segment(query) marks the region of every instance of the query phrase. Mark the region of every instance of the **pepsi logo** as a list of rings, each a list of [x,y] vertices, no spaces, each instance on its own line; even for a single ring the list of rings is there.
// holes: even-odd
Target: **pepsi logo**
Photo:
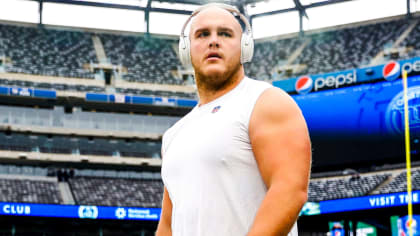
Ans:
[[[310,92],[312,90],[313,86],[313,81],[311,77],[307,76],[303,76],[298,78],[295,84],[295,90],[300,94],[306,94]]]
[[[413,217],[411,222],[411,224],[409,219],[406,220],[405,225],[406,229],[409,229],[411,227],[415,233],[417,230],[416,231],[417,227],[417,222]]]
[[[389,81],[392,81],[398,78],[400,74],[400,65],[398,62],[394,61],[389,61],[383,68],[383,72],[382,70],[383,76],[384,78]]]

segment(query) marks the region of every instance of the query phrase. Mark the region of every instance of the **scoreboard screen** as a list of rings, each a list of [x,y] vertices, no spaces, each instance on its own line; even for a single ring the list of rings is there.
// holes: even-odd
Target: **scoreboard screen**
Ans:
[[[306,120],[309,130],[313,147],[313,165],[316,167],[368,162],[382,163],[395,162],[400,158],[400,162],[404,162],[405,151],[404,146],[404,108],[402,79],[392,81],[385,81],[374,83],[361,84],[354,86],[309,93],[304,95],[296,95],[292,96],[301,109]],[[419,155],[420,123],[420,76],[413,76],[408,78],[408,97],[409,115],[412,155]]]

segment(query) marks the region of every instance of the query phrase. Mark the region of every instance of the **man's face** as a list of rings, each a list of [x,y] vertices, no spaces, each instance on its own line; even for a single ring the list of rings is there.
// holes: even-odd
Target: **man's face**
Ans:
[[[232,14],[225,10],[218,8],[209,8],[199,13],[194,19],[191,26],[190,36],[191,48],[191,57],[193,66],[196,72],[201,76],[205,78],[225,78],[231,76],[240,66],[241,45],[240,43],[242,34],[241,27]]]

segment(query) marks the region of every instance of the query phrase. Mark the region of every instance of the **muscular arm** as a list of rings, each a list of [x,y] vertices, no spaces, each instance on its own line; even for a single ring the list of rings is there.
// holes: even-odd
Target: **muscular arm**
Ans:
[[[293,100],[284,92],[276,88],[272,88],[264,92],[258,100],[252,114],[249,126],[249,133],[252,146],[257,163],[263,179],[267,187],[267,193],[257,213],[252,226],[247,236],[270,236],[287,235],[291,229],[303,205],[307,199],[307,194],[311,157],[311,147],[308,133],[305,121],[300,110]]]
[[[156,235],[157,236],[172,236],[171,227],[172,207],[172,203],[169,197],[166,187],[164,189],[161,217],[157,228]]]

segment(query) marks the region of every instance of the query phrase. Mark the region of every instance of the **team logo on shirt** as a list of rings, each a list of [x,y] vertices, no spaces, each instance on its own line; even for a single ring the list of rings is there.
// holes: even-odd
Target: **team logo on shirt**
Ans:
[[[220,105],[218,106],[217,106],[213,108],[211,113],[215,113],[219,111],[221,107]]]

